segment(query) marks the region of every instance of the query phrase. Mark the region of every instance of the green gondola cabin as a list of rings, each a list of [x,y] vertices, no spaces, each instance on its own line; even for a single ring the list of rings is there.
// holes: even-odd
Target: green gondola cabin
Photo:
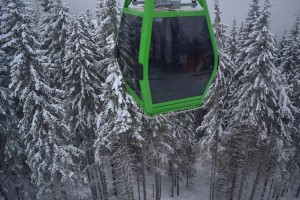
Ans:
[[[143,109],[147,115],[152,116],[158,114],[165,113],[199,107],[202,103],[210,85],[216,73],[218,62],[217,48],[208,11],[206,0],[190,0],[190,2],[182,2],[179,0],[148,0],[144,1],[130,0],[125,0],[118,35],[116,49],[116,56],[129,93]]]

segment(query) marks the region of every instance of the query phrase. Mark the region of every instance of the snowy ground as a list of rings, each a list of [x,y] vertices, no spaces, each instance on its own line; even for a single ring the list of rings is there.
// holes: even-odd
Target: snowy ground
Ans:
[[[188,188],[183,180],[180,184],[180,196],[176,196],[176,188],[174,188],[175,192],[174,193],[174,197],[171,197],[171,184],[170,177],[166,176],[162,176],[162,192],[161,199],[164,200],[205,200],[209,199],[209,183],[208,183],[204,180],[200,181],[195,179],[195,178],[190,179],[189,184]],[[147,178],[147,198],[150,199],[155,199],[155,190],[154,193],[154,197],[153,197],[154,175],[153,173],[149,172],[148,171]],[[142,182],[140,182],[140,199],[143,200],[143,193]],[[136,190],[135,193],[135,199],[139,199],[137,192]],[[135,181],[135,189],[137,188],[137,184]]]
[[[185,181],[184,183],[184,179],[180,184],[180,196],[176,196],[176,188],[174,189],[175,191],[174,197],[170,197],[171,191],[170,178],[167,176],[163,176],[162,179],[162,200],[208,200],[209,198],[209,177],[203,177],[201,181],[199,177],[193,178],[189,181],[189,187],[187,187]],[[154,196],[153,198],[153,194],[154,174],[148,172],[147,177],[147,199],[155,199],[155,190],[154,192]],[[294,189],[290,189],[289,193],[284,197],[281,198],[281,200],[300,200],[300,198],[296,198],[295,196],[296,192],[296,186]],[[142,182],[140,182],[140,199],[139,198],[137,192],[137,184],[135,181],[135,200],[139,200],[143,200],[143,193]],[[247,200],[248,198],[248,194],[246,198]]]

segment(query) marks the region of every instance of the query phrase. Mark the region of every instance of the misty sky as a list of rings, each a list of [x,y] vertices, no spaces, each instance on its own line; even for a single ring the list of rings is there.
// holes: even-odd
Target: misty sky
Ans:
[[[285,30],[289,31],[291,27],[295,22],[298,14],[300,16],[300,0],[270,0],[273,4],[272,11],[273,15],[272,16],[271,27],[273,32],[279,36],[281,36]],[[222,13],[223,11],[222,18],[223,22],[231,27],[233,19],[236,18],[239,24],[246,17],[249,5],[251,2],[251,0],[220,0]],[[97,0],[64,0],[73,12],[73,14],[77,14],[78,12],[83,11],[88,8],[92,11],[94,10],[97,2]],[[209,8],[211,12],[211,16],[213,19],[213,6],[214,0],[207,0]],[[260,2],[264,2],[263,0]]]

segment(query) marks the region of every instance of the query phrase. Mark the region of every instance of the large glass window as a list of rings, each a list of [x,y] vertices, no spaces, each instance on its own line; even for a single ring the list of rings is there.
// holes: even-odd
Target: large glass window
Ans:
[[[192,97],[202,95],[213,71],[214,57],[212,45],[207,25],[206,18],[202,16],[196,16],[192,17],[180,17],[158,18],[154,19],[153,25],[149,65],[149,77],[152,99],[153,103],[158,103]]]
[[[142,18],[140,17],[127,14],[123,14],[123,15],[119,31],[118,40],[118,46],[120,53],[120,57],[118,58],[118,62],[125,81],[141,99],[141,94],[140,90],[139,81],[136,76],[136,72],[135,68],[138,62],[139,56],[139,50],[141,34],[142,22]]]

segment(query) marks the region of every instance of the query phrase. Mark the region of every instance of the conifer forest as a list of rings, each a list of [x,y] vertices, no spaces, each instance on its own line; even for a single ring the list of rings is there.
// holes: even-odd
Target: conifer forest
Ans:
[[[24,0],[0,0],[0,200],[171,200],[283,200],[300,198],[300,17],[294,19],[293,27],[279,38],[270,30],[271,16],[271,0],[251,0],[246,17],[240,25],[235,19],[230,26],[222,23],[222,9],[218,0],[214,0],[215,16],[212,20],[219,53],[219,66],[216,77],[201,108],[172,114],[147,117],[127,92],[114,53],[118,25],[120,21],[121,7],[117,0],[98,0],[95,10],[72,15],[63,0],[37,0],[31,4]]]

